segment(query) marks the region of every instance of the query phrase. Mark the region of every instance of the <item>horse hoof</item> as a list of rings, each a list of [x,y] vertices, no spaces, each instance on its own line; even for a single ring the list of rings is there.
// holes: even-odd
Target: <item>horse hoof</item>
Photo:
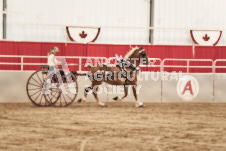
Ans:
[[[140,108],[144,108],[145,106],[143,103],[142,105],[138,106]]]
[[[76,102],[81,103],[82,101],[82,99],[81,98]]]
[[[118,100],[118,96],[117,96],[112,99],[116,101]]]
[[[106,107],[108,106],[103,103],[102,103],[98,105],[101,107]]]
[[[138,103],[137,105],[136,103],[136,107],[141,108],[145,107],[146,106],[142,103]]]

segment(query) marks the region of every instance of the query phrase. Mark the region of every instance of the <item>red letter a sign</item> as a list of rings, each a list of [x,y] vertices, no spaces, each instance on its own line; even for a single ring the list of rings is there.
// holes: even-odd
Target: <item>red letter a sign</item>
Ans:
[[[186,84],[182,93],[182,96],[185,92],[185,91],[189,90],[191,95],[193,95],[192,87],[191,84],[191,80],[189,80]]]

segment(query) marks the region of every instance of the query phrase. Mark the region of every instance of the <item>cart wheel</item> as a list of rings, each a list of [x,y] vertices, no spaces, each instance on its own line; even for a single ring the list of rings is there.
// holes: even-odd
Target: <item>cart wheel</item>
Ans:
[[[70,72],[71,73],[66,76],[64,75],[62,76],[62,80],[63,82],[61,86],[58,80],[57,82],[56,82],[54,87],[50,88],[50,94],[44,96],[49,103],[50,101],[52,105],[56,107],[65,107],[70,105],[75,99],[77,95],[78,91],[78,86],[76,77]],[[64,91],[59,87],[64,87],[65,89],[65,91]],[[69,81],[65,80],[68,79]]]
[[[27,94],[32,103],[38,106],[49,106],[52,104],[45,99],[45,95],[41,94],[44,81],[44,79],[43,70],[39,70],[35,72],[29,77],[29,78],[27,82],[26,88]]]

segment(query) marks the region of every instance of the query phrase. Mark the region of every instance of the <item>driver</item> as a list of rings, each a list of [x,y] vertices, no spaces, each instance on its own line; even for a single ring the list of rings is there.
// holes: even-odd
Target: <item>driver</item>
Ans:
[[[58,47],[54,47],[52,48],[51,48],[48,54],[48,64],[49,68],[48,71],[48,75],[43,78],[46,79],[42,89],[42,94],[50,94],[49,87],[50,89],[51,84],[51,80],[53,75],[56,74],[57,74],[58,68],[57,70],[57,65],[61,65],[63,63],[59,61],[58,62],[55,56],[56,53],[60,51],[59,50]]]
[[[61,62],[56,60],[55,54],[59,51],[58,47],[53,47],[55,48],[51,48],[49,53],[48,54],[48,63],[49,67],[54,67],[61,64]]]

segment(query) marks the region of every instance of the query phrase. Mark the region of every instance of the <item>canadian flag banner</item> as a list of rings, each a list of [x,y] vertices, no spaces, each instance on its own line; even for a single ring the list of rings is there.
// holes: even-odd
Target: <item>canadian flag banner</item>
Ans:
[[[100,32],[100,28],[90,27],[83,27],[71,26],[67,26],[66,29],[68,36],[70,40],[75,42],[84,43],[95,42],[95,41],[98,37]]]
[[[220,39],[222,34],[222,31],[218,30],[220,31],[214,30],[190,30],[191,37],[193,41],[195,44],[204,45],[216,45]]]

